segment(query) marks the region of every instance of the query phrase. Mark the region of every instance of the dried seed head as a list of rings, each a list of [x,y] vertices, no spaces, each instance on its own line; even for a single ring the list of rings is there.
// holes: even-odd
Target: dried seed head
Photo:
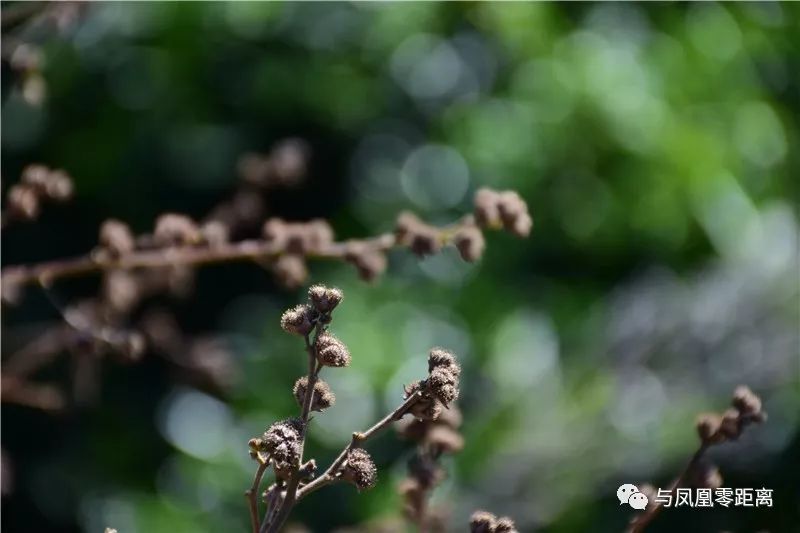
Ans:
[[[428,361],[429,372],[432,372],[436,368],[444,367],[453,369],[456,375],[460,375],[460,368],[454,355],[446,349],[438,347],[435,347],[430,350]]]
[[[108,219],[102,223],[99,232],[99,243],[105,249],[114,257],[120,257],[133,251],[135,247],[135,242],[133,234],[127,224],[115,219]]]
[[[733,396],[732,404],[743,416],[751,417],[760,415],[762,411],[762,404],[761,399],[746,386],[740,386],[735,389]]]
[[[347,243],[345,253],[345,260],[355,266],[361,279],[368,282],[372,282],[386,270],[387,264],[387,260],[385,255],[382,251],[369,247],[365,243],[358,241],[351,241]]]
[[[480,510],[473,513],[470,519],[470,533],[493,533],[496,525],[496,519],[495,515],[486,511],[480,511]]]
[[[342,470],[342,479],[350,482],[356,486],[359,491],[371,488],[374,486],[377,480],[377,469],[370,455],[364,450],[360,448],[354,448],[349,451],[347,457],[345,465]]]
[[[328,222],[322,219],[315,219],[301,226],[304,234],[304,247],[306,252],[311,251],[320,251],[331,244],[334,239],[334,233],[332,228]]]
[[[272,179],[269,181],[285,185],[294,185],[302,181],[306,174],[308,160],[310,152],[308,144],[301,139],[295,138],[290,138],[282,141],[275,145],[271,150],[269,154],[269,160],[271,168]]]
[[[727,439],[734,440],[738,438],[741,434],[742,426],[741,427],[740,413],[736,408],[727,409],[724,413],[723,412],[719,433]]]
[[[511,518],[507,517],[498,518],[494,529],[494,533],[518,533],[514,522]]]
[[[64,202],[68,200],[72,197],[74,189],[72,178],[63,170],[54,170],[48,175],[44,191],[45,196],[51,200],[58,202]]]
[[[40,209],[39,194],[29,186],[21,184],[16,184],[11,186],[7,194],[8,208],[16,216],[26,220],[32,220],[39,216]]]
[[[300,436],[302,428],[302,421],[298,419],[289,419],[273,423],[265,432],[261,438],[263,445],[263,450],[271,455],[276,464],[285,463],[290,465],[295,463],[299,458]]]
[[[446,426],[437,424],[429,429],[425,437],[425,442],[434,449],[444,453],[456,453],[461,451],[464,446],[464,438],[456,431]]]
[[[318,360],[323,366],[338,367],[348,367],[351,361],[351,356],[346,346],[330,332],[325,332],[318,337],[315,346]]]
[[[337,288],[330,288],[319,284],[311,286],[308,292],[309,300],[316,310],[323,314],[332,312],[343,299],[343,294],[341,290]]]
[[[335,396],[327,383],[319,379],[315,383],[313,397],[310,405],[312,411],[322,411],[332,406],[335,402]],[[303,406],[308,385],[308,376],[303,376],[296,381],[293,388],[293,394],[299,406]]]
[[[221,221],[217,220],[210,220],[203,224],[200,230],[201,236],[204,242],[212,248],[220,247],[229,242],[229,229],[227,225]]]
[[[475,262],[481,257],[485,248],[485,240],[483,234],[480,229],[472,225],[468,225],[458,230],[453,239],[453,241],[463,260],[469,262]]]
[[[490,228],[496,228],[500,227],[501,223],[500,213],[498,203],[499,194],[492,190],[487,188],[481,188],[476,191],[474,198],[474,213],[476,221],[481,227]]]
[[[266,241],[273,244],[280,249],[284,249],[288,235],[287,227],[287,223],[279,218],[270,218],[264,224],[262,230],[262,234]]]
[[[698,416],[696,423],[696,428],[701,441],[705,444],[711,444],[720,442],[726,438],[720,433],[720,428],[722,423],[722,419],[717,413],[706,413]]]
[[[169,213],[160,216],[156,221],[154,233],[154,240],[157,245],[161,247],[189,245],[198,243],[201,239],[200,233],[195,223],[189,217],[179,214]]]
[[[459,391],[458,387],[459,381],[459,377],[454,368],[448,367],[437,367],[431,372],[427,381],[429,390],[446,406],[457,399],[459,395]]]
[[[271,267],[276,280],[283,287],[289,289],[295,289],[301,286],[306,280],[308,276],[308,270],[303,256],[292,254],[283,254],[273,263]]]
[[[301,336],[307,335],[314,329],[315,314],[312,308],[305,304],[301,304],[284,312],[281,318],[281,328],[285,331],[289,333]]]

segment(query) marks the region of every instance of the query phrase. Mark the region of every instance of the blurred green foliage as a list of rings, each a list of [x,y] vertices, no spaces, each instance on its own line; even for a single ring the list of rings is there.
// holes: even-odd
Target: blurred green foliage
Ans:
[[[517,189],[529,203],[536,225],[528,241],[490,234],[486,257],[476,266],[463,264],[452,251],[421,261],[401,252],[392,255],[389,273],[377,286],[363,285],[345,265],[314,264],[311,278],[342,287],[346,296],[332,327],[355,354],[352,368],[327,372],[338,405],[315,420],[311,451],[321,464],[333,458],[352,430],[365,427],[399,400],[403,383],[424,375],[426,350],[435,344],[451,348],[464,362],[465,450],[448,464],[451,474],[434,499],[452,509],[453,531],[464,531],[470,511],[480,507],[515,516],[523,531],[622,531],[630,513],[616,504],[619,483],[647,481],[664,487],[696,445],[692,424],[696,412],[723,408],[734,385],[746,381],[764,398],[771,422],[716,454],[728,486],[774,488],[775,508],[663,513],[651,530],[792,530],[799,521],[797,225],[799,14],[794,4],[314,3],[119,3],[91,3],[73,27],[58,36],[33,30],[28,38],[42,45],[47,98],[40,106],[26,102],[19,88],[4,86],[2,137],[5,189],[26,163],[41,162],[66,169],[77,179],[76,205],[46,212],[43,222],[4,233],[4,265],[84,253],[93,246],[98,223],[112,215],[145,232],[165,210],[201,216],[234,185],[236,157],[290,135],[306,138],[314,150],[311,178],[300,190],[274,193],[271,213],[295,219],[329,217],[342,239],[391,229],[394,212],[410,207],[432,222],[448,222],[470,209],[471,193],[480,186]],[[14,464],[15,492],[2,502],[6,531],[100,531],[109,524],[122,532],[247,531],[247,513],[242,494],[252,475],[245,442],[274,420],[296,412],[289,387],[304,370],[301,344],[278,331],[279,312],[304,296],[282,293],[256,265],[224,265],[203,270],[191,300],[171,304],[188,332],[219,331],[231,338],[242,375],[236,386],[220,399],[175,381],[167,364],[153,356],[133,367],[107,366],[101,404],[61,418],[3,406],[3,445]],[[394,490],[412,450],[388,434],[370,447],[382,471],[377,489],[359,496],[351,487],[332,487],[298,506],[293,519],[317,531],[397,516],[401,504]],[[19,310],[4,312],[6,325],[14,326],[55,316],[45,300],[34,293]],[[92,284],[73,283],[60,289],[67,298],[86,293]]]

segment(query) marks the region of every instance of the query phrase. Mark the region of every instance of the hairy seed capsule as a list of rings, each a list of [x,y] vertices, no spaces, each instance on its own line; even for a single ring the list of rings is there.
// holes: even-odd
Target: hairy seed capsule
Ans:
[[[518,533],[514,522],[511,518],[507,517],[502,517],[498,519],[494,529],[494,533]]]
[[[315,346],[318,360],[323,366],[338,367],[345,367],[350,365],[351,358],[350,352],[342,342],[329,332],[326,332],[319,336]]]
[[[312,286],[308,292],[309,300],[316,310],[323,314],[332,312],[343,299],[343,294],[341,290],[337,288],[331,288],[318,284]]]
[[[349,451],[347,457],[345,465],[342,471],[342,479],[348,481],[356,486],[359,491],[371,488],[377,483],[377,469],[370,455],[364,450],[360,448],[354,448]]]
[[[495,515],[486,511],[480,511],[480,510],[473,513],[470,520],[470,533],[493,533],[496,525],[496,519]]]
[[[722,419],[717,413],[706,413],[698,416],[696,423],[696,428],[699,436],[702,442],[708,444],[719,442],[725,438],[720,432],[720,427],[722,423]]]
[[[307,335],[314,329],[315,313],[308,305],[301,304],[284,312],[281,318],[281,328],[288,333],[303,336]]]
[[[312,411],[322,411],[332,406],[335,402],[335,396],[326,382],[318,379],[314,385],[314,391],[312,400],[310,405]],[[299,406],[303,406],[308,386],[308,376],[303,376],[296,381],[293,388],[293,394]]]
[[[263,445],[264,451],[271,455],[276,464],[283,463],[292,464],[299,458],[300,438],[302,427],[302,421],[298,419],[289,419],[273,423],[266,431],[261,438]]]

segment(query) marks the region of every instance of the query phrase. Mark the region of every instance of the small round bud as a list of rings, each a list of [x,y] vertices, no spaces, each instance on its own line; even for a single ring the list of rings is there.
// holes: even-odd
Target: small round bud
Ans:
[[[200,231],[202,239],[210,248],[217,248],[229,243],[229,227],[221,221],[217,220],[211,220],[206,222],[201,226]]]
[[[701,461],[693,466],[689,474],[692,483],[695,487],[715,489],[722,486],[723,480],[718,468],[712,464],[706,461]]]
[[[347,457],[346,462],[342,470],[342,479],[348,481],[356,486],[359,491],[371,488],[377,483],[377,469],[370,455],[364,450],[360,448],[354,448],[349,451]]]
[[[44,194],[50,199],[57,202],[64,202],[68,200],[72,197],[74,189],[72,178],[63,170],[53,170],[48,177],[45,186]]]
[[[395,236],[398,241],[407,244],[410,240],[410,238],[423,223],[417,216],[410,212],[404,211],[397,216],[395,227]]]
[[[746,386],[740,386],[735,389],[733,396],[732,404],[742,415],[751,416],[759,414],[762,409],[762,404],[761,399]]]
[[[109,219],[102,222],[99,232],[99,244],[113,256],[117,258],[133,251],[135,247],[135,242],[134,237],[128,225],[116,219]]]
[[[137,278],[131,272],[123,270],[113,270],[103,277],[103,292],[104,300],[114,312],[125,314],[131,312],[140,300],[141,293],[139,284]]]
[[[154,241],[159,247],[178,246],[198,243],[201,239],[200,233],[195,223],[188,217],[184,215],[171,213],[167,213],[159,217],[156,221],[154,233]]]
[[[281,218],[271,218],[265,222],[262,229],[262,233],[266,241],[273,244],[280,249],[284,248],[285,246],[288,235],[287,230],[287,225]]]
[[[486,511],[475,511],[470,518],[470,533],[493,533],[496,526],[496,516]]]
[[[303,336],[307,335],[314,329],[315,315],[312,309],[307,305],[301,304],[284,312],[281,318],[281,328],[288,333]]]
[[[302,226],[305,234],[304,243],[304,247],[306,251],[320,251],[334,242],[334,233],[332,228],[327,221],[320,219],[315,219]]]
[[[503,225],[506,230],[522,238],[527,237],[532,227],[533,222],[529,214],[527,205],[523,199],[515,191],[503,191],[498,198],[498,208]]]
[[[434,395],[446,406],[457,399],[459,395],[458,382],[458,374],[448,367],[437,367],[431,372],[427,381],[428,387],[433,395]]]
[[[494,529],[494,533],[518,533],[514,522],[511,518],[507,517],[500,517],[497,521]]]
[[[435,254],[441,249],[441,243],[439,230],[430,226],[424,225],[417,228],[411,237],[411,241],[409,246],[413,253],[420,257]]]
[[[302,428],[302,421],[298,419],[289,419],[273,423],[265,432],[262,437],[264,451],[270,454],[276,465],[283,463],[291,465],[295,463],[299,458],[300,442],[300,436]]]
[[[430,350],[428,361],[429,372],[432,372],[436,368],[442,367],[453,368],[457,375],[460,375],[460,368],[454,355],[446,349],[438,347],[435,347]]]
[[[324,314],[329,313],[335,309],[337,305],[343,300],[343,294],[341,290],[337,288],[331,288],[318,284],[311,287],[308,292],[309,300],[316,310]]]
[[[706,444],[711,444],[719,442],[725,439],[724,435],[719,431],[722,423],[722,419],[717,413],[707,413],[699,415],[696,421],[696,428],[701,441]]]
[[[454,237],[453,241],[463,260],[469,262],[475,262],[481,257],[485,248],[485,240],[482,232],[475,226],[470,225],[460,229]]]
[[[314,383],[314,391],[311,403],[311,411],[322,411],[332,406],[335,402],[335,396],[326,382],[319,379]],[[308,376],[303,376],[296,381],[293,388],[293,394],[299,406],[303,407],[308,386]]]
[[[318,361],[324,366],[337,367],[345,367],[350,365],[351,357],[349,351],[345,345],[331,333],[325,332],[317,338],[315,347]]]
[[[302,256],[293,254],[282,254],[272,265],[272,270],[278,283],[282,286],[288,289],[295,289],[301,286],[306,280],[308,276],[308,270],[305,261]]]
[[[386,270],[387,264],[387,260],[386,256],[382,251],[371,248],[362,242],[356,241],[351,241],[347,243],[344,259],[355,266],[361,279],[368,282],[372,282]]]
[[[719,433],[728,439],[735,440],[740,436],[742,427],[741,426],[740,414],[738,410],[733,408],[727,410],[723,413]]]
[[[474,199],[474,213],[476,221],[481,227],[490,228],[498,228],[501,224],[500,214],[498,204],[498,194],[493,190],[486,188],[481,188],[476,191]]]
[[[40,210],[39,194],[34,189],[29,186],[21,184],[15,184],[8,189],[7,197],[9,210],[16,216],[26,220],[32,220],[38,217]]]
[[[308,144],[301,139],[291,138],[280,142],[273,147],[269,154],[269,159],[272,171],[272,179],[277,183],[284,185],[294,185],[302,181],[306,174],[308,161],[310,150]]]

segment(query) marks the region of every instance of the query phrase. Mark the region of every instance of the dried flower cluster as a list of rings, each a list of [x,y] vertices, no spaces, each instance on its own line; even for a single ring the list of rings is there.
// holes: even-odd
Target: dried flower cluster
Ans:
[[[514,521],[508,517],[497,517],[493,514],[486,511],[477,511],[471,516],[470,523],[470,533],[518,533]]]
[[[436,419],[404,419],[397,423],[397,430],[401,437],[413,441],[417,444],[416,452],[408,464],[408,477],[400,484],[399,491],[404,501],[404,514],[409,521],[417,526],[419,530],[438,531],[445,531],[446,514],[443,509],[429,508],[428,502],[431,492],[447,476],[439,463],[440,455],[457,453],[464,447],[464,440],[458,430],[462,422],[462,415],[458,408],[452,405],[448,409],[444,409]]]
[[[63,170],[53,170],[44,165],[34,164],[28,166],[23,169],[20,182],[10,187],[7,193],[7,202],[3,217],[3,226],[13,220],[22,220],[29,221],[38,218],[43,204],[49,202],[63,203],[72,197],[74,188],[72,178]]]
[[[354,433],[351,441],[323,473],[316,477],[316,460],[304,460],[304,448],[312,411],[322,411],[332,406],[335,399],[330,387],[318,377],[324,367],[346,368],[353,359],[346,345],[329,331],[334,312],[344,299],[341,290],[315,284],[308,290],[308,302],[287,310],[281,317],[281,328],[288,333],[304,338],[308,359],[308,373],[296,380],[292,393],[300,406],[300,417],[273,423],[262,435],[249,440],[250,456],[259,463],[252,487],[247,493],[253,532],[274,532],[280,529],[294,506],[300,499],[328,484],[340,481],[351,483],[360,491],[374,487],[378,477],[377,466],[362,445],[372,436],[408,414],[413,414],[418,418],[403,430],[407,436],[415,435],[423,451],[412,465],[412,475],[419,485],[419,491],[428,491],[442,479],[444,473],[435,462],[442,453],[458,451],[463,445],[463,440],[457,431],[461,418],[457,410],[447,408],[458,396],[460,368],[453,354],[441,348],[431,349],[429,357],[429,377],[406,389],[404,402],[366,431]],[[258,510],[257,492],[267,468],[273,468],[275,481],[262,495],[268,511],[262,518]],[[409,488],[407,498],[413,497]]]
[[[709,447],[738,439],[746,427],[754,423],[761,423],[767,420],[767,413],[763,411],[761,399],[746,386],[739,386],[734,391],[730,408],[721,414],[713,413],[706,413],[698,416],[695,426],[701,441],[700,445],[685,468],[670,486],[669,490],[673,491],[684,485],[691,485],[695,487],[716,489],[721,486],[723,481],[719,469],[705,458],[705,454]],[[640,533],[664,508],[649,497],[654,491],[653,485],[645,484],[641,490],[647,495],[650,502],[645,512],[632,519],[627,532],[632,533]]]

